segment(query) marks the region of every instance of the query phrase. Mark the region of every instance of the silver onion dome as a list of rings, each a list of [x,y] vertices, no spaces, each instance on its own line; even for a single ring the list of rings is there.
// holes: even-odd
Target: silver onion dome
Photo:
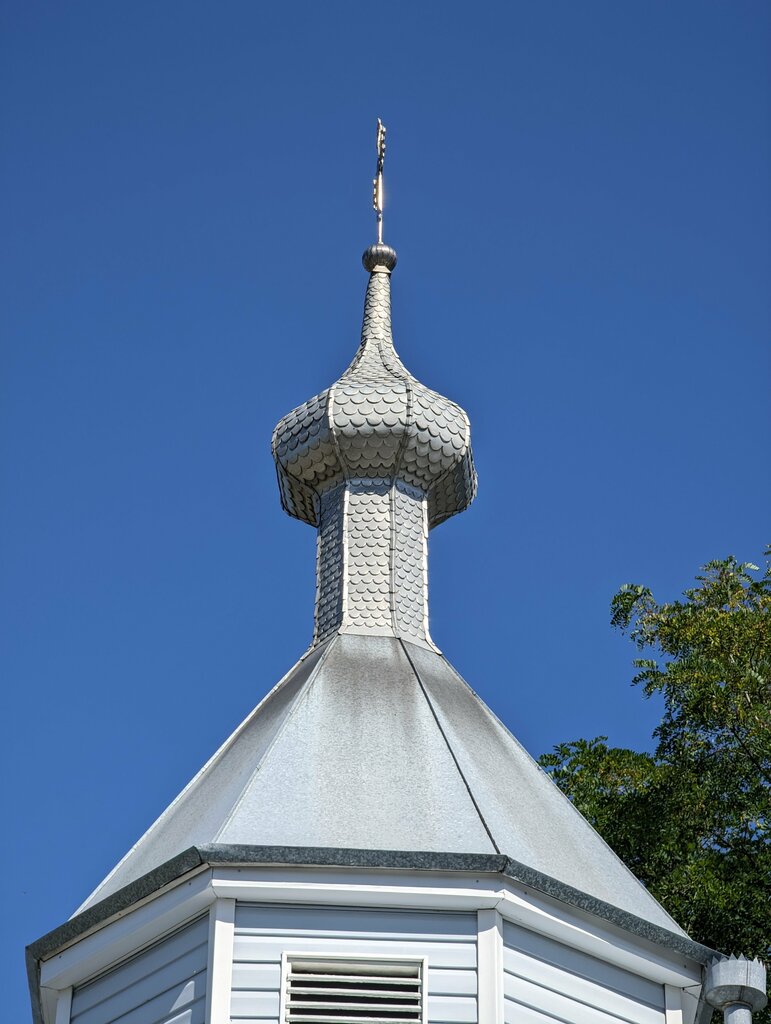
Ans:
[[[288,514],[318,527],[321,496],[347,479],[363,478],[402,483],[421,492],[428,502],[430,528],[468,507],[476,494],[476,480],[471,449],[469,419],[461,407],[426,387],[410,374],[395,351],[391,328],[390,269],[396,265],[396,252],[387,245],[375,245],[364,251],[363,262],[371,273],[366,295],[361,342],[353,362],[338,381],[282,418],[273,432],[273,452],[277,467],[282,504]]]
[[[337,382],[284,417],[275,428],[272,441],[283,507],[290,515],[319,528],[316,642],[338,629],[382,635],[408,635],[429,645],[425,569],[427,530],[468,507],[475,495],[477,484],[471,449],[469,419],[458,405],[426,387],[408,372],[394,349],[391,324],[390,276],[397,259],[395,250],[380,243],[365,250],[363,264],[370,272],[365,301],[361,342],[351,365]]]

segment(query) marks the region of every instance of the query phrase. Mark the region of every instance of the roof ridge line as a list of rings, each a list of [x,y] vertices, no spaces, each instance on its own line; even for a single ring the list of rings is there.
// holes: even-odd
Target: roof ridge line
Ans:
[[[212,767],[237,740],[249,723],[259,711],[290,677],[296,668],[310,656],[315,649],[311,646],[258,703],[218,747],[162,812],[135,841],[108,873],[74,912],[73,917],[90,908],[95,897],[116,874],[161,822],[166,820],[199,779]],[[309,676],[309,680],[315,674],[318,663]],[[319,659],[319,663],[324,660],[326,652]]]
[[[415,665],[402,638],[398,637],[398,641],[407,659],[425,700],[429,707],[437,727],[467,791],[469,797],[494,849],[496,854],[505,856],[501,851],[483,815],[466,777],[443,729],[435,709],[425,688]],[[449,665],[443,655],[439,654],[437,655]]]
[[[468,682],[448,659],[443,657],[446,664],[456,678],[472,695],[485,711],[504,731],[533,764],[540,774],[545,777],[584,825],[593,833],[602,845],[621,866],[637,885],[663,912],[676,928],[687,934],[669,912],[625,862],[573,803],[562,791],[551,776],[538,762],[524,745]]]
[[[241,805],[248,790],[277,743],[282,736],[300,704],[305,700],[316,678],[321,667],[326,660],[329,652],[339,634],[338,632],[326,642],[325,648],[296,697],[287,711],[281,724],[242,788],[240,795],[211,840],[212,844],[216,844],[219,837],[230,823]],[[306,655],[296,664],[300,663]]]

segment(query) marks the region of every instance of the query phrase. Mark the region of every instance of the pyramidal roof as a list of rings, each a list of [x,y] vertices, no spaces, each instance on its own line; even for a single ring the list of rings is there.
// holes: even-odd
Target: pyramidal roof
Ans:
[[[569,886],[671,931],[679,928],[441,654],[398,638],[340,634],[311,650],[265,698],[86,902],[84,909],[190,847],[211,844],[319,847],[459,853],[502,853]]]
[[[257,707],[86,901],[82,911],[192,847],[209,844],[506,855],[532,870],[655,925],[682,932],[436,648],[428,625],[427,546],[429,530],[468,506],[477,492],[468,418],[459,406],[426,388],[407,371],[395,351],[391,329],[390,280],[397,254],[381,242],[366,251],[362,260],[369,274],[361,342],[351,366],[337,382],[281,419],[272,442],[282,503],[288,513],[318,529],[315,631],[311,649]],[[383,212],[376,185],[375,203],[380,221]]]

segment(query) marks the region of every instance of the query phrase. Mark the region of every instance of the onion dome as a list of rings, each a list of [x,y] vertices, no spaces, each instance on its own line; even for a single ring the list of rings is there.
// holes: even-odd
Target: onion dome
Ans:
[[[401,636],[429,647],[426,561],[428,530],[469,506],[475,494],[477,481],[472,458],[469,418],[458,405],[426,387],[408,372],[394,349],[391,324],[390,276],[398,257],[392,248],[380,243],[365,250],[362,263],[370,272],[365,301],[361,342],[351,365],[337,382],[284,417],[274,430],[273,446],[283,507],[290,515],[319,528],[315,644],[338,632]]]
[[[361,342],[352,364],[337,382],[285,416],[274,429],[273,451],[277,466],[282,504],[288,514],[318,527],[321,495],[349,479],[366,479],[401,483],[424,494],[428,503],[428,527],[433,527],[469,506],[477,490],[471,449],[469,419],[461,407],[426,387],[408,372],[394,349],[391,325],[390,272],[396,264],[397,253],[387,245],[373,245],[363,254],[363,263],[371,274],[366,294]]]

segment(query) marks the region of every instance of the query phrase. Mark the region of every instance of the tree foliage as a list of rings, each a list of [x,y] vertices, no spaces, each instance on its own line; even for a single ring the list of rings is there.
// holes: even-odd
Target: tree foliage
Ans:
[[[646,586],[626,585],[612,598],[612,625],[628,634],[645,657],[636,658],[634,680],[646,696],[662,694],[665,712],[654,734],[656,751],[649,753],[607,746],[606,737],[562,743],[540,759],[558,785],[691,937],[716,949],[769,959],[771,950],[771,572],[731,558],[708,563],[681,600],[659,604]]]

